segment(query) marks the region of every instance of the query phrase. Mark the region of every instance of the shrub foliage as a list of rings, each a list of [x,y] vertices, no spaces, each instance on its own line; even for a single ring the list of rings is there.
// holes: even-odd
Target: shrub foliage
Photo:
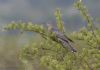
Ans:
[[[41,40],[40,44],[36,42],[35,42],[31,45],[24,47],[21,51],[20,56],[19,56],[24,65],[26,65],[30,62],[33,67],[36,68],[36,64],[38,63],[38,67],[42,70],[46,69],[47,70],[100,70],[100,31],[99,29],[95,29],[94,23],[92,18],[89,14],[87,8],[86,8],[81,0],[78,0],[75,4],[75,6],[80,12],[83,17],[87,22],[87,27],[84,27],[79,31],[71,33],[71,39],[72,37],[74,41],[79,42],[83,46],[74,46],[76,47],[78,51],[75,53],[70,52],[68,49],[63,48],[61,43],[59,42],[55,36],[55,33],[51,32],[51,33],[42,25],[34,24],[30,22],[28,23],[20,23],[14,22],[7,25],[4,29],[9,30],[19,29],[21,31],[30,31],[35,32],[39,34],[40,34],[41,38],[40,40]],[[60,9],[57,9],[55,13],[56,17],[57,26],[60,31],[64,32],[64,22],[63,22],[61,13]],[[25,68],[28,69],[30,70],[30,68]]]

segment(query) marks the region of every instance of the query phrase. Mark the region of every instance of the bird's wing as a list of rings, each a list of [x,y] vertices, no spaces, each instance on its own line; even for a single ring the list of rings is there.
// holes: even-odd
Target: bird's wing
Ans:
[[[74,41],[66,36],[67,35],[64,35],[69,41],[74,43]]]
[[[60,30],[53,30],[53,31],[56,35],[57,39],[61,42],[64,48],[69,48],[72,52],[76,52],[76,49],[73,47],[72,46],[70,42],[74,42],[66,36],[65,35],[64,33],[59,31]]]
[[[57,39],[62,43],[62,44],[64,48],[68,48],[73,52],[77,52],[77,50],[73,47],[72,46],[69,42],[67,42],[60,38]]]
[[[60,32],[55,32],[57,37],[63,39],[64,41],[68,42],[71,41],[69,42],[74,42],[74,41],[67,37],[64,33]]]
[[[54,29],[53,27],[52,31],[56,33],[57,37],[61,38],[66,41],[75,42],[69,38],[64,34],[66,33],[61,32],[57,29]]]

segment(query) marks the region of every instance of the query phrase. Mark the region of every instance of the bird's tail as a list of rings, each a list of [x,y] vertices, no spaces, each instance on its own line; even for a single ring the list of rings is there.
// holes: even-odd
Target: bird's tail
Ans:
[[[59,40],[61,41],[64,48],[69,48],[72,52],[76,53],[74,52],[77,52],[76,48],[74,48],[70,42],[67,42],[61,39]]]
[[[69,42],[68,44],[72,52],[77,52],[76,48],[72,47],[72,46]]]

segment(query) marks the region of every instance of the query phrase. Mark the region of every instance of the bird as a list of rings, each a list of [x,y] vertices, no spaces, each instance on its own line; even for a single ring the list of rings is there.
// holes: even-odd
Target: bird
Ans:
[[[72,51],[70,52],[75,52],[73,53],[77,52],[76,48],[73,47],[71,43],[74,43],[74,41],[70,39],[70,38],[66,36],[64,32],[62,32],[58,29],[54,28],[52,24],[47,24],[48,31],[51,32],[55,33],[55,35],[58,40],[59,41],[60,41],[64,48],[68,48]]]

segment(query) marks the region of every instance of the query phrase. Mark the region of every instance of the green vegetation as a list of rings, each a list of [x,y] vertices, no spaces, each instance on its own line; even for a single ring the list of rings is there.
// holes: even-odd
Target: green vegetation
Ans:
[[[92,18],[89,14],[88,11],[81,0],[79,0],[79,1],[75,3],[75,6],[80,12],[87,22],[87,27],[83,27],[80,31],[71,33],[70,37],[76,42],[74,43],[79,42],[80,44],[80,46],[75,46],[75,44],[73,45],[77,48],[77,52],[76,53],[72,53],[70,50],[63,48],[61,43],[59,42],[55,36],[55,33],[51,32],[47,32],[49,31],[44,27],[41,25],[35,24],[30,23],[32,22],[26,23],[18,23],[14,22],[10,24],[9,24],[4,28],[7,30],[11,30],[18,29],[22,31],[30,31],[38,33],[41,37],[39,42],[34,42],[31,46],[30,44],[24,47],[21,51],[19,57],[23,64],[24,69],[27,70],[60,70],[100,70],[100,30],[95,28]],[[56,15],[58,29],[59,29],[63,32],[64,32],[64,28],[61,13],[60,9],[58,9],[57,8],[55,16]]]

